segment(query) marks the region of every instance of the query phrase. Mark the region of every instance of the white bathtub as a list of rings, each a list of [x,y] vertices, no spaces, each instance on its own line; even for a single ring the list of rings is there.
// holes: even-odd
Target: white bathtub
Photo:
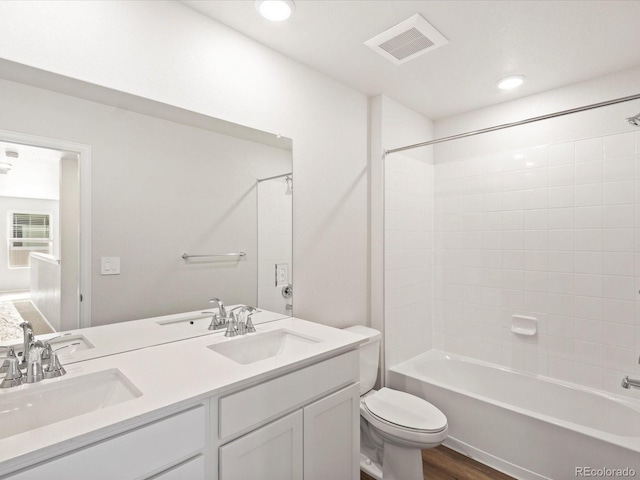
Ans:
[[[444,444],[519,479],[552,479],[640,477],[640,401],[621,397],[540,376],[520,372],[496,365],[438,351],[430,351],[390,369],[388,379],[389,386],[422,397],[439,408],[448,417],[449,437]]]

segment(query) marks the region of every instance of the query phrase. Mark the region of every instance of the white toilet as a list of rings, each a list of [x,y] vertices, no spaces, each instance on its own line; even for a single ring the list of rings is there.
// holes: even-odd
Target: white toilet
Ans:
[[[380,331],[363,326],[354,326],[345,330],[368,337],[368,341],[360,346],[360,371],[361,469],[371,476],[379,480],[423,480],[421,449],[435,448],[447,438],[447,419],[441,411],[426,401],[413,395],[387,388],[382,388],[378,391],[373,390],[377,375],[379,357]]]

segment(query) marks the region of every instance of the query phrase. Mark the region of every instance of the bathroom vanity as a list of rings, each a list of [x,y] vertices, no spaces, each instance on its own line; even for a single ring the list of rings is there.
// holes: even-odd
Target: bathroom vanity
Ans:
[[[66,365],[66,376],[1,391],[0,398],[0,436],[0,478],[17,480],[49,478],[82,479],[252,479],[269,478],[290,479],[359,479],[359,423],[358,346],[362,338],[348,332],[294,318],[289,318],[256,325],[257,332],[228,339],[220,332]]]

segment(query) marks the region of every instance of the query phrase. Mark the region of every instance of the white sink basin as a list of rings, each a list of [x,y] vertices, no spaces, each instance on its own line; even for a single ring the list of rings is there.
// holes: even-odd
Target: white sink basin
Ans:
[[[233,337],[207,347],[216,352],[237,363],[245,365],[277,356],[303,353],[308,350],[310,344],[318,343],[321,341],[311,337],[307,337],[295,332],[284,329],[280,329],[263,333],[254,333],[243,336]]]
[[[5,438],[71,418],[118,404],[142,396],[141,392],[116,368],[73,378],[62,378],[57,381],[22,386],[4,390],[0,396],[0,439]]]
[[[60,351],[60,354],[69,354],[78,351],[95,348],[95,346],[81,334],[77,334],[73,335],[65,335],[54,339],[49,342],[54,350],[64,347],[64,349]]]
[[[210,324],[212,319],[212,315],[201,315],[185,318],[162,320],[155,323],[161,326],[169,326],[192,327],[195,329],[201,330],[203,328],[206,330]]]

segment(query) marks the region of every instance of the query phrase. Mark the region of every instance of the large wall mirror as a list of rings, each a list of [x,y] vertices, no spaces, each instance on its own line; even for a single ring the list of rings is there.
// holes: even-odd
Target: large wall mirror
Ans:
[[[29,315],[26,302],[36,302],[55,330],[69,330],[84,326],[94,326],[209,308],[208,298],[216,296],[228,303],[255,305],[287,316],[292,314],[292,293],[291,222],[293,178],[292,140],[187,111],[3,61],[0,83],[0,157],[0,224],[6,247],[0,250],[0,326]],[[92,204],[89,211],[78,199],[88,195]],[[83,264],[82,243],[91,251]],[[90,291],[83,291],[82,276],[90,282]],[[82,236],[85,221],[90,221],[91,229]],[[83,305],[91,308],[83,315]]]

